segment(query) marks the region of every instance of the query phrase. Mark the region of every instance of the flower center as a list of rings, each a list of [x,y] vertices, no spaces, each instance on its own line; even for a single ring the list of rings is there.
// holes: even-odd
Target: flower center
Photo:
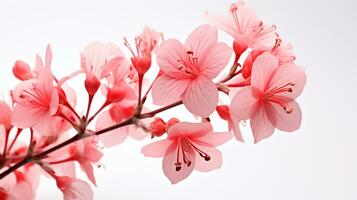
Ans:
[[[191,77],[197,77],[199,73],[198,70],[198,57],[194,56],[194,52],[192,51],[187,51],[187,60],[178,60],[176,61],[180,64],[177,67],[177,69],[181,71]]]
[[[291,82],[288,83],[280,87],[276,87],[264,93],[262,99],[263,97],[263,100],[278,104],[280,106],[285,110],[285,112],[289,114],[290,113],[294,110],[290,107],[286,99],[275,95],[286,92],[293,92],[292,86],[295,86],[295,83]]]
[[[176,167],[176,171],[180,171],[182,168],[182,164],[180,161],[180,153],[181,151],[183,163],[188,167],[190,166],[192,162],[189,159],[187,155],[188,152],[192,150],[193,150],[201,157],[206,161],[208,161],[212,158],[209,155],[194,145],[194,144],[184,137],[181,137],[178,142],[178,146],[177,151],[176,161],[174,164]]]
[[[46,102],[47,97],[42,91],[38,89],[35,83],[33,83],[31,88],[28,90],[24,90],[20,92],[19,98],[23,100],[22,104],[34,106],[42,108],[45,110],[46,110],[49,108],[49,104],[47,103]]]

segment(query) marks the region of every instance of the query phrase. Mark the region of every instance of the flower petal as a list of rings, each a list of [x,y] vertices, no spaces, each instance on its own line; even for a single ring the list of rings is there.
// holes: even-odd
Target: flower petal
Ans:
[[[292,63],[287,63],[280,66],[273,75],[269,84],[269,89],[280,87],[289,83],[293,83],[295,85],[293,86],[288,86],[292,88],[292,92],[288,92],[282,93],[280,94],[288,98],[294,99],[298,97],[302,92],[306,82],[306,74],[303,68]]]
[[[214,43],[209,46],[208,47],[199,58],[199,64],[201,73],[209,78],[214,78],[226,67],[230,60],[233,50],[225,44],[223,43]]]
[[[213,146],[218,146],[223,144],[227,142],[232,138],[232,134],[228,132],[224,132],[220,133],[216,132],[209,132],[209,133],[195,139],[195,142],[197,139],[197,141],[212,145]]]
[[[290,113],[286,113],[286,112],[282,107],[277,105],[278,104],[271,104],[274,110],[275,118],[275,124],[274,124],[279,130],[284,131],[291,132],[298,129],[300,127],[302,115],[300,107],[296,101],[292,101],[288,103],[290,107],[294,110]]]
[[[207,51],[211,44],[216,43],[218,39],[218,35],[217,30],[215,27],[205,24],[207,25],[202,25],[195,29],[189,36],[186,40],[185,43],[186,50],[191,51],[192,51],[194,56],[200,58],[205,56]]]
[[[163,157],[165,154],[170,145],[173,144],[173,141],[169,140],[160,140],[145,146],[141,149],[141,153],[145,154],[144,155],[144,156],[151,157]]]
[[[103,134],[99,136],[99,140],[103,143],[105,147],[113,147],[113,146],[121,144],[127,137],[128,135],[129,134],[122,129],[124,128],[118,128],[120,129],[116,129],[105,134]],[[98,117],[96,124],[96,130],[100,130],[107,127],[115,124],[116,123],[112,120],[110,115],[108,111],[106,111],[101,114]]]
[[[187,50],[186,50],[184,45],[179,41],[175,39],[169,39],[165,41],[164,41],[158,49],[156,54],[157,56],[157,62],[161,70],[166,74],[172,77],[181,78],[187,77],[187,75],[178,69],[182,64],[180,63],[185,62],[186,62],[187,58]]]
[[[252,70],[251,83],[251,87],[253,87],[263,92],[267,89],[268,84],[272,76],[275,72],[278,67],[279,63],[278,59],[274,56],[268,53],[265,53],[257,57],[253,64]]]
[[[163,76],[158,77],[154,83],[152,90],[153,103],[159,105],[166,105],[177,101],[181,99],[181,95],[185,92],[188,87],[190,83],[190,79],[178,79],[165,75],[161,75]]]
[[[209,122],[199,123],[182,122],[175,124],[169,128],[168,133],[168,139],[173,139],[179,136],[188,136],[191,138],[196,138],[201,137],[211,132],[212,132],[213,128],[211,124]]]
[[[271,122],[268,117],[268,114],[264,105],[263,105],[259,107],[259,108],[252,117],[250,121],[250,125],[253,133],[254,138],[254,142],[257,143],[263,139],[264,139],[272,135],[274,131],[274,126]]]
[[[219,15],[213,15],[209,14],[206,10],[204,17],[205,15],[206,20],[211,24],[221,29],[227,33],[234,37],[237,34],[236,29],[234,26],[234,23],[227,18],[224,17]]]
[[[249,86],[245,88],[241,89],[233,98],[231,102],[230,109],[231,112],[234,118],[237,118],[237,120],[246,120],[250,118],[259,105],[259,103],[257,99],[253,97],[252,90]]]
[[[210,146],[198,145],[197,149],[198,148],[207,154],[211,158],[209,159],[211,160],[207,161],[202,157],[198,155],[196,155],[196,158],[195,169],[199,171],[204,172],[212,171],[212,170],[220,168],[222,165],[222,155],[220,151],[216,148],[212,146]]]
[[[199,76],[201,77],[197,77],[194,81],[192,81],[189,87],[185,92],[182,97],[182,100],[187,109],[192,113],[199,116],[204,117],[208,117],[215,109],[217,105],[218,101],[218,92],[217,87],[212,81],[207,78],[203,76]]]
[[[230,121],[231,125],[231,129],[232,127],[233,134],[236,140],[243,142],[244,142],[243,138],[241,134],[241,129],[240,131],[239,122],[241,122],[237,119],[235,118],[237,117],[232,116],[231,123]]]
[[[177,171],[176,169],[176,165],[175,164],[177,160],[177,142],[175,142],[168,148],[165,154],[162,165],[165,176],[169,179],[172,184],[175,184],[183,180],[189,176],[192,172],[194,168],[195,164],[195,155],[192,148],[190,152],[184,152],[187,157],[191,162],[192,163],[188,166],[184,163],[182,154],[182,150],[181,153],[179,161],[182,163],[181,168],[181,169]]]

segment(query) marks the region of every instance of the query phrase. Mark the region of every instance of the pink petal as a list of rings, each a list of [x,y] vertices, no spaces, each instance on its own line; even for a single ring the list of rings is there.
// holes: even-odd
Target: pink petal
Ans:
[[[16,198],[13,199],[18,199],[18,200],[22,199],[26,199],[33,200],[35,198],[35,194],[33,189],[30,183],[24,180],[19,182],[11,189],[10,193]]]
[[[51,135],[56,133],[53,129],[54,117],[53,117],[48,113],[44,113],[41,117],[37,119],[36,124],[32,127],[34,131],[38,132],[45,136],[51,136]]]
[[[182,97],[182,100],[187,109],[192,113],[199,116],[203,117],[207,117],[214,112],[218,102],[218,92],[217,87],[212,81],[207,78],[203,76],[199,76],[194,80],[191,83],[189,87],[185,92]]]
[[[208,161],[205,160],[205,159],[198,155],[196,155],[195,169],[199,171],[204,172],[212,171],[212,170],[220,168],[222,165],[222,155],[220,151],[216,148],[212,146],[206,146],[200,145],[196,148],[198,148],[210,156],[210,160]]]
[[[284,96],[293,99],[297,98],[302,92],[304,88],[306,81],[306,74],[304,68],[303,68],[292,63],[288,63],[281,65],[276,71],[274,75],[273,75],[269,84],[269,89],[270,89],[283,86],[289,83],[294,83],[294,86],[288,86],[292,88],[292,92],[288,92],[282,93],[280,94]]]
[[[142,130],[142,128],[140,128],[134,125],[130,125],[132,126],[123,127],[123,129],[127,132],[128,132],[130,137],[136,140],[142,140],[148,136],[149,134]]]
[[[218,146],[223,144],[227,142],[232,138],[232,134],[227,132],[217,133],[219,132],[211,132],[195,139],[195,141],[201,142],[212,145],[213,146]]]
[[[258,110],[255,112],[250,121],[250,125],[253,133],[254,138],[254,142],[257,143],[263,139],[264,139],[272,135],[274,131],[274,126],[269,119],[267,111],[264,105],[261,105]]]
[[[49,43],[46,49],[45,63],[45,67],[48,68],[50,68],[52,60],[53,55],[52,52],[51,45],[50,47]]]
[[[275,125],[279,130],[284,131],[291,132],[298,129],[300,127],[302,115],[300,107],[296,101],[292,101],[287,104],[294,110],[290,113],[286,113],[286,112],[282,107],[277,105],[278,104],[271,104],[275,112],[274,111],[275,117]]]
[[[178,171],[176,171],[176,166],[175,164],[177,160],[177,143],[175,142],[168,148],[164,156],[163,163],[162,165],[165,176],[169,179],[172,184],[175,184],[183,180],[189,176],[192,172],[194,168],[195,164],[195,155],[192,148],[190,152],[185,152],[186,155],[191,162],[190,166],[187,166],[184,162],[182,158],[182,153],[181,151],[180,160],[179,160],[182,164],[182,168]]]
[[[95,185],[96,185],[96,180],[95,178],[92,164],[89,162],[81,162],[80,165],[82,171],[85,172],[86,175],[89,180]]]
[[[181,95],[185,92],[188,87],[190,83],[190,79],[177,79],[173,77],[171,77],[167,75],[162,75],[156,79],[152,88],[152,91],[153,103],[159,105],[167,105],[171,103],[175,102],[181,99]]]
[[[141,149],[141,153],[145,154],[144,155],[144,156],[151,157],[163,157],[165,154],[170,145],[174,144],[173,143],[173,141],[169,140],[160,140],[145,146]]]
[[[118,68],[125,62],[126,62],[124,57],[120,56],[113,58],[106,62],[103,68],[103,70],[100,75],[100,77],[104,77],[109,76],[111,72]]]
[[[156,54],[157,56],[157,62],[161,70],[166,74],[172,77],[179,78],[186,78],[187,76],[186,74],[178,69],[182,64],[180,62],[184,61],[185,63],[187,59],[187,50],[186,50],[184,45],[179,41],[175,39],[169,39],[162,43]]]
[[[116,129],[105,134],[103,134],[99,136],[99,140],[103,143],[105,147],[112,147],[121,143],[127,138],[128,134],[127,132],[123,131],[122,127],[118,129]],[[115,124],[116,123],[112,120],[110,115],[108,111],[105,111],[99,115],[97,120],[96,123],[96,130],[100,130],[108,127]]]
[[[234,36],[237,34],[235,25],[233,22],[226,18],[222,16],[218,15],[212,15],[207,13],[209,12],[205,12],[205,15],[204,15],[207,21],[211,24],[221,29],[232,36]]]
[[[241,89],[233,98],[231,102],[230,108],[231,114],[232,112],[233,117],[237,118],[237,120],[245,120],[249,119],[256,109],[259,104],[258,100],[257,99],[253,97],[252,90],[249,86],[245,88]]]
[[[196,138],[201,137],[211,132],[212,132],[213,128],[211,124],[209,122],[199,123],[180,122],[180,123],[175,124],[171,127],[169,128],[168,133],[168,139],[174,139],[179,136],[189,136],[189,138]]]
[[[201,72],[204,75],[211,79],[216,77],[228,64],[230,60],[232,53],[232,49],[225,44],[223,43],[213,43],[203,52],[200,58],[199,64]]]
[[[199,58],[203,57],[207,54],[206,52],[211,45],[212,44],[216,43],[218,39],[218,35],[217,30],[215,27],[208,25],[201,25],[192,32],[186,40],[185,45],[187,51],[192,51],[194,56],[198,57]]]
[[[278,59],[274,56],[268,53],[265,53],[257,57],[253,64],[251,80],[251,86],[263,92],[267,89],[269,89],[267,87],[272,75],[273,75],[278,67],[279,63]]]
[[[12,115],[12,124],[20,128],[26,128],[33,127],[40,119],[41,121],[42,116],[46,114],[42,111],[38,109],[35,108],[31,109],[22,105],[18,104],[14,107]]]
[[[233,134],[236,140],[243,142],[244,142],[243,138],[241,134],[241,129],[240,131],[239,122],[241,122],[237,119],[235,118],[237,117],[232,116],[232,120],[231,123]]]

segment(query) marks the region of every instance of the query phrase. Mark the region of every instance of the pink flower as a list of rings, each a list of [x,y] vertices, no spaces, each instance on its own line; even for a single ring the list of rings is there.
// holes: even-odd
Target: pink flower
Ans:
[[[234,117],[231,113],[229,107],[226,105],[220,105],[222,106],[217,106],[216,110],[219,116],[224,120],[228,122],[228,128],[230,132],[233,132],[233,134],[236,139],[237,140],[243,142],[243,140],[240,129],[239,124],[239,120]]]
[[[34,74],[33,74],[29,65],[23,61],[19,60],[17,60],[14,65],[13,68],[13,72],[14,76],[20,80],[26,80],[34,78]]]
[[[52,133],[53,120],[53,116],[56,112],[59,104],[59,97],[56,89],[53,85],[54,78],[51,72],[49,67],[45,67],[40,70],[36,79],[27,80],[20,83],[16,87],[12,92],[12,96],[13,100],[16,104],[13,110],[12,119],[12,124],[20,128],[32,128],[36,131],[44,135]]]
[[[205,16],[208,21],[212,24],[218,27],[229,34],[234,38],[236,44],[235,45],[239,47],[240,50],[235,50],[236,54],[240,55],[246,48],[261,49],[272,48],[276,42],[277,36],[275,32],[276,27],[274,26],[269,27],[264,25],[263,23],[250,8],[246,5],[244,1],[239,0],[237,3],[232,4],[229,10],[229,14],[228,18],[220,16],[214,15],[210,15],[206,12]]]
[[[165,105],[182,99],[183,102],[187,109],[194,114],[203,117],[207,117],[214,111],[218,101],[218,92],[217,87],[212,81],[228,63],[231,56],[232,50],[224,43],[217,42],[217,29],[208,25],[202,25],[193,31],[187,39],[184,45],[176,39],[170,39],[165,41],[160,47],[157,52],[157,62],[160,67],[162,74],[155,82],[152,89],[152,96],[155,104]]]
[[[20,171],[15,171],[14,173],[9,175],[2,180],[1,179],[0,186],[0,199],[9,200],[18,200],[27,199],[31,200],[35,199],[35,189],[29,179],[32,177],[27,177],[26,174]]]
[[[152,55],[152,51],[155,49],[158,44],[160,40],[160,37],[162,37],[162,34],[148,27],[145,27],[143,31],[140,35],[135,38],[135,45],[136,49],[132,49],[132,48],[129,43],[125,37],[125,43],[124,43],[128,48],[132,54],[131,62],[137,71],[140,76],[141,76],[147,72],[151,66]]]
[[[154,157],[164,157],[163,162],[163,169],[164,173],[173,184],[174,184],[184,179],[190,175],[194,168],[199,171],[205,172],[220,168],[222,164],[222,156],[220,151],[215,147],[226,142],[231,139],[232,135],[228,133],[214,133],[212,129],[213,129],[210,123],[195,123],[181,122],[172,126],[168,131],[168,135],[167,139],[158,141],[148,145],[142,148],[142,152],[145,156]]]
[[[275,128],[279,129],[279,130],[291,132],[299,128],[301,121],[301,111],[299,106],[294,99],[296,99],[301,93],[304,87],[306,80],[306,75],[302,67],[297,66],[292,63],[287,63],[279,66],[279,60],[274,56],[268,53],[265,53],[256,59],[253,65],[251,80],[251,86],[244,88],[237,93],[232,100],[230,108],[233,115],[240,120],[245,120],[250,118],[250,124],[255,139],[255,143],[272,135]]]
[[[115,68],[121,64],[125,57],[119,47],[114,44],[110,43],[92,42],[84,48],[81,54],[81,67],[86,74],[90,74],[100,80],[108,76]]]
[[[85,200],[92,200],[93,198],[93,192],[89,184],[81,180],[68,177],[64,176],[59,176],[61,177],[56,177],[57,187],[63,192],[64,200],[78,200],[76,199]]]

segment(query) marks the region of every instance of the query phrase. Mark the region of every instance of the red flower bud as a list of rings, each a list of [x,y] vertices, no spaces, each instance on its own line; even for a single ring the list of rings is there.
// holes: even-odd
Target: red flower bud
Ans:
[[[151,132],[153,136],[159,137],[163,135],[166,131],[166,125],[164,121],[160,118],[155,118],[153,122],[150,123],[150,128],[149,126],[150,132]]]
[[[220,105],[222,106],[218,106],[217,105],[216,110],[218,114],[222,119],[227,121],[230,120],[230,114],[229,107],[226,105]]]
[[[97,92],[99,88],[101,83],[100,82],[97,77],[90,73],[89,72],[86,76],[85,85],[85,87],[87,91],[90,96],[94,96],[96,92]]]

